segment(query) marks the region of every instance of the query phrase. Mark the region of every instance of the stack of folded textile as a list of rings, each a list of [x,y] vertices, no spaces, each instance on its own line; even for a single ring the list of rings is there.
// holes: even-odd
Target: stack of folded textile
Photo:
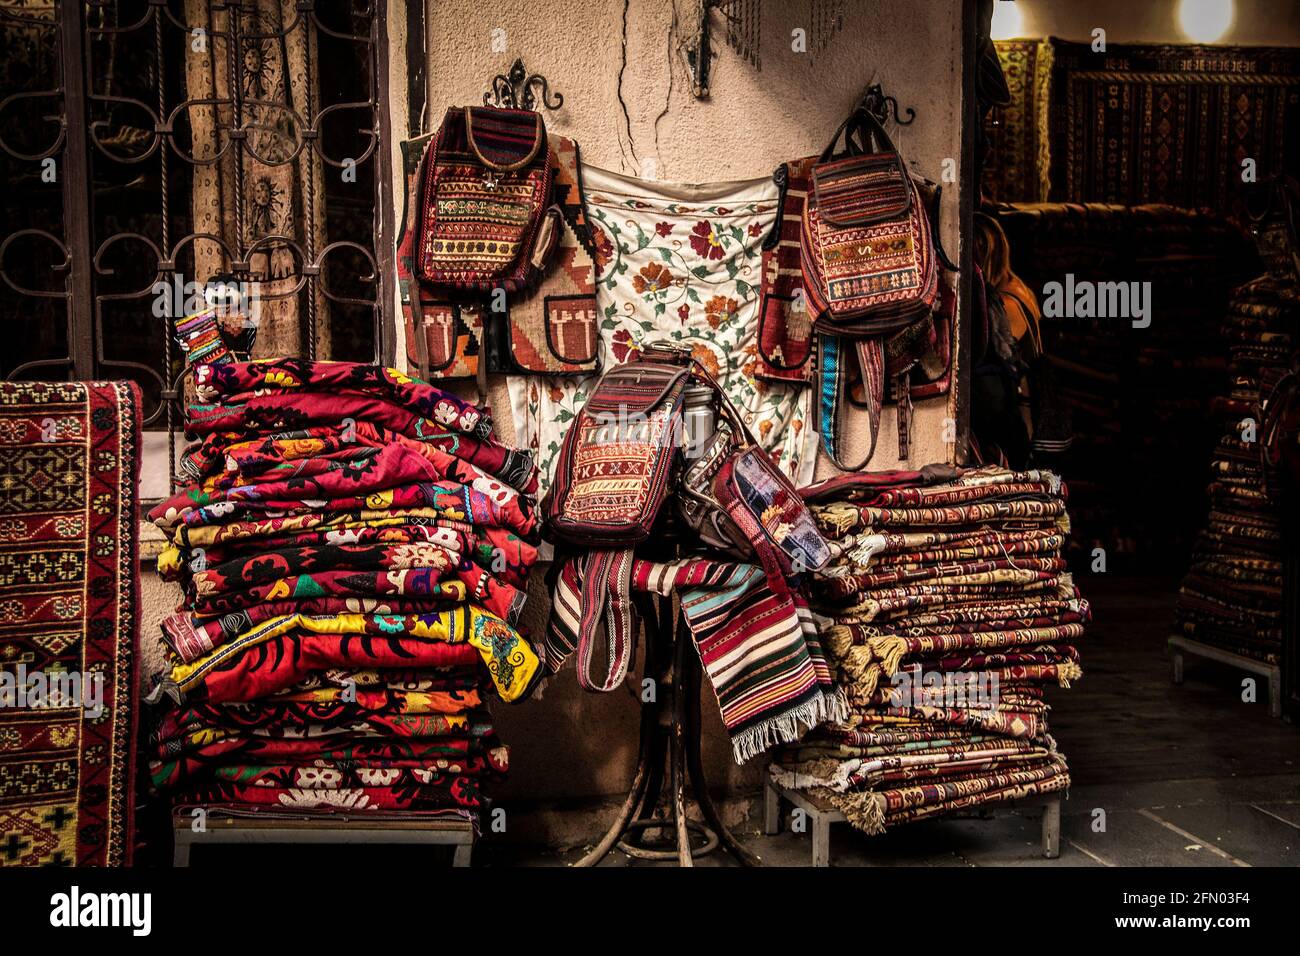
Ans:
[[[497,443],[481,410],[443,391],[390,369],[346,362],[279,361],[198,365],[195,404],[189,409],[188,432],[199,440],[184,453],[182,470],[194,483],[154,509],[150,516],[172,542],[159,558],[160,573],[183,584],[184,605],[162,623],[169,665],[150,700],[176,704],[160,719],[151,771],[154,784],[182,803],[266,805],[285,808],[447,812],[473,818],[482,805],[480,783],[505,773],[508,751],[495,737],[485,701],[490,692],[512,701],[526,695],[540,673],[537,654],[512,626],[524,602],[526,576],[536,557],[532,459]]]
[[[1289,365],[1294,333],[1300,320],[1300,292],[1294,284],[1265,276],[1240,288],[1235,294],[1224,323],[1224,333],[1229,342],[1231,393],[1217,400],[1214,408],[1228,428],[1216,448],[1208,488],[1210,507],[1208,523],[1199,533],[1188,573],[1180,589],[1177,610],[1178,627],[1186,637],[1251,657],[1277,664],[1281,652],[1282,620],[1283,533],[1279,499],[1269,490],[1261,454],[1260,402]]]
[[[778,755],[772,774],[785,787],[817,790],[866,833],[961,808],[1062,790],[1069,786],[1068,768],[1047,731],[1046,685],[1066,686],[1081,675],[1074,641],[1081,636],[1090,611],[1073,584],[1062,555],[1068,528],[1064,487],[1054,474],[1038,471],[1012,472],[995,466],[963,470],[932,466],[921,472],[864,473],[829,479],[803,492],[836,557],[812,582],[813,603],[823,643],[847,692],[851,714],[844,724],[824,724]]]

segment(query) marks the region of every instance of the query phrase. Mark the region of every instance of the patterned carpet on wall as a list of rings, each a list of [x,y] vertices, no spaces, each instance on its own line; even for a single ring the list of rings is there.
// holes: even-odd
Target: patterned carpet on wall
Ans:
[[[1235,211],[1242,180],[1243,160],[1253,159],[1257,177],[1300,169],[1300,49],[1112,44],[1103,52],[1094,52],[1089,44],[1054,40],[1051,99],[1051,199],[1076,202],[1163,203],[1187,207],[1208,207],[1223,215]]]
[[[990,147],[982,184],[989,199],[1000,202],[1066,201],[1126,204],[1164,203],[1236,215],[1245,158],[1253,160],[1256,178],[1283,171],[1300,174],[1300,49],[1177,45],[1109,44],[1104,51],[1093,51],[1092,44],[1049,39],[997,41],[996,47],[1012,100],[990,112],[985,129]]]
[[[986,195],[993,201],[1033,202],[1046,200],[1049,192],[1049,93],[1053,55],[1052,40],[1016,40],[996,41],[996,47],[1011,98],[1010,102],[992,110],[985,125],[989,146],[983,182]]]
[[[138,573],[136,527],[140,436],[139,393],[134,383],[0,383],[0,865],[127,865],[132,857],[137,705],[135,690]]]

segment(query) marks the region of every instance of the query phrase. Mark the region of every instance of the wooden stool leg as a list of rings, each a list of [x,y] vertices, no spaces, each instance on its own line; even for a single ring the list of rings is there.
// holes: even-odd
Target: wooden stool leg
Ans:
[[[1043,809],[1042,824],[1042,842],[1043,856],[1048,859],[1059,859],[1060,819],[1060,797],[1055,797],[1048,800]]]
[[[764,832],[768,835],[775,835],[781,833],[781,803],[780,796],[770,778],[764,786]]]
[[[173,867],[186,869],[189,865],[191,843],[188,830],[184,831],[174,831],[174,844]]]
[[[1173,673],[1172,680],[1175,685],[1182,685],[1184,678],[1184,656],[1180,650],[1174,650],[1172,656],[1172,665]]]
[[[471,866],[472,852],[472,844],[462,844],[455,847],[453,859],[453,868],[467,868]]]
[[[1280,668],[1273,668],[1268,676],[1269,686],[1269,715],[1274,718],[1282,718],[1282,685]]]
[[[813,867],[830,867],[830,824],[823,814],[813,814]]]

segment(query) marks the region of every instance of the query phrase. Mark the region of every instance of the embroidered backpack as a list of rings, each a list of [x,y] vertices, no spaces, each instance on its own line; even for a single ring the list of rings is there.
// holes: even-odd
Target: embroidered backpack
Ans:
[[[938,189],[915,181],[875,115],[860,107],[841,125],[809,173],[809,185],[800,220],[800,259],[807,307],[811,310],[817,335],[819,423],[824,450],[839,469],[857,471],[873,458],[886,391],[890,386],[899,404],[899,456],[907,458],[913,370],[920,368],[933,383],[946,377],[934,359],[940,353],[946,366],[950,343],[952,300],[938,274],[942,257],[934,241],[932,215],[937,209]],[[846,400],[867,409],[871,441],[865,457],[855,465],[841,462],[840,428]],[[853,398],[855,374],[861,398]],[[844,150],[835,152],[843,134]]]
[[[397,274],[409,354],[424,376],[478,378],[482,391],[487,372],[585,374],[598,370],[599,321],[595,297],[594,247],[582,199],[577,146],[571,139],[548,135],[540,115],[531,111],[468,107],[449,109],[438,132],[401,143],[406,173],[406,206],[397,248]]]

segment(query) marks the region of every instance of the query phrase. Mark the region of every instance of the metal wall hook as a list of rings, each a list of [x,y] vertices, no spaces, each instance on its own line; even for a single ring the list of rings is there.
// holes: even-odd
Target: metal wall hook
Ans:
[[[542,74],[528,74],[521,58],[517,58],[507,74],[498,74],[491,80],[491,89],[483,95],[483,104],[500,108],[538,110],[538,104],[548,110],[557,110],[563,105],[564,97],[559,92],[552,93],[547,79]]]
[[[898,126],[908,126],[912,124],[916,115],[916,111],[910,107],[906,109],[906,120],[900,115],[898,101],[894,97],[884,94],[881,84],[875,83],[867,88],[859,102],[859,108],[869,111],[883,126],[892,118]]]

